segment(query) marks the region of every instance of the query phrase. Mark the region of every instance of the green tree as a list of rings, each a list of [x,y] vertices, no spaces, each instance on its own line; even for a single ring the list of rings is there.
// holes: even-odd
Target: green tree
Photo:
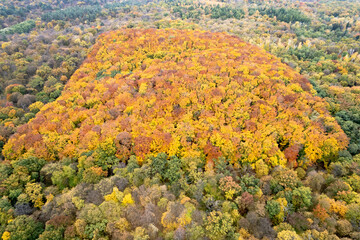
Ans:
[[[64,239],[63,237],[64,229],[63,227],[57,228],[51,225],[47,225],[45,231],[41,234],[40,235],[38,239],[41,240],[50,240],[48,239],[55,240],[60,240]]]
[[[296,209],[307,208],[311,206],[312,202],[311,190],[309,187],[305,187],[303,186],[293,190],[292,195],[292,202],[294,206]]]
[[[265,207],[265,208],[267,211],[271,219],[273,219],[280,213],[281,209],[280,204],[279,202],[274,200],[269,200],[271,201],[268,201]]]
[[[178,181],[181,177],[181,161],[178,157],[174,156],[170,158],[165,176],[168,181],[172,184]]]
[[[27,170],[32,179],[37,180],[39,179],[39,173],[41,169],[46,163],[47,162],[43,159],[36,158],[36,157],[31,156],[27,158],[20,159],[12,163],[14,169],[18,169],[20,167],[25,167]]]
[[[35,221],[32,217],[23,215],[16,218],[8,224],[5,230],[10,233],[10,240],[33,240],[37,239],[40,234],[44,231],[43,226],[43,224]]]
[[[160,153],[155,157],[151,157],[151,165],[150,163],[151,169],[151,174],[154,175],[157,173],[158,173],[163,177],[161,178],[165,178],[166,168],[167,161],[168,157],[165,153]]]
[[[130,155],[130,157],[127,164],[127,169],[129,173],[132,173],[134,170],[135,169],[140,167],[136,158],[133,154],[131,157]]]
[[[61,190],[67,187],[73,187],[77,184],[78,180],[77,176],[76,175],[76,171],[70,166],[63,166],[62,169],[63,170],[55,171],[53,174],[51,178],[52,181],[54,185],[58,186],[60,190]]]
[[[346,213],[346,219],[348,219],[351,223],[355,224],[359,224],[360,222],[360,205],[355,203],[353,203],[348,206],[348,211]]]

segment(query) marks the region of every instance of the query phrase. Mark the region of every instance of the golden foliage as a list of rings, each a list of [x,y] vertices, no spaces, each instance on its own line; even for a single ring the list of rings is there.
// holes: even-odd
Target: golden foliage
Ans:
[[[275,57],[261,49],[246,43],[236,37],[221,33],[213,33],[196,31],[162,30],[149,29],[145,30],[124,29],[101,35],[87,59],[73,75],[61,95],[57,100],[42,107],[38,115],[26,125],[19,128],[17,132],[4,147],[4,154],[8,160],[19,158],[25,151],[49,161],[64,157],[77,158],[84,152],[96,149],[103,141],[114,141],[118,157],[127,156],[133,151],[140,161],[148,156],[163,152],[181,157],[188,157],[189,153],[195,156],[205,156],[209,162],[220,156],[228,157],[234,164],[248,162],[257,166],[259,176],[267,173],[264,163],[271,167],[288,163],[287,157],[293,162],[295,158],[299,163],[294,165],[307,165],[319,160],[325,161],[347,146],[349,140],[326,109],[327,105],[323,100],[312,95],[313,90],[309,82]],[[127,132],[130,137],[130,144],[117,144],[116,136]],[[288,146],[291,147],[288,156],[283,153]]]
[[[302,239],[298,234],[297,235],[295,231],[285,230],[278,233],[277,239],[280,240],[300,240]]]
[[[122,202],[122,203],[125,207],[126,206],[134,204],[134,201],[131,195],[132,194],[127,194],[123,197]]]
[[[10,232],[6,231],[5,231],[2,236],[2,240],[8,240],[12,237],[11,236]]]

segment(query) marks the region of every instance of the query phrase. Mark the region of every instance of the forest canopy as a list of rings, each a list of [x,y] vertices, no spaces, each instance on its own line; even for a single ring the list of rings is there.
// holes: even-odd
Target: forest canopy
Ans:
[[[10,160],[29,154],[49,161],[65,158],[79,158],[82,154],[102,148],[106,151],[116,152],[116,157],[125,160],[132,154],[136,155],[140,162],[147,157],[163,152],[180,157],[194,156],[206,158],[211,168],[214,160],[222,156],[230,159],[233,164],[239,166],[243,163],[255,164],[261,160],[271,167],[279,165],[305,166],[318,161],[328,162],[337,155],[338,151],[347,147],[348,139],[335,120],[326,109],[327,104],[319,98],[313,96],[314,90],[307,80],[278,59],[259,48],[246,43],[236,37],[225,34],[193,31],[157,30],[131,30],[127,29],[102,34],[87,59],[73,75],[59,98],[43,107],[35,118],[18,130],[4,147],[4,156]]]
[[[92,239],[179,240],[342,239],[360,239],[360,33],[360,2],[352,0],[291,1],[235,0],[83,0],[1,0],[0,5],[0,238],[4,240]]]

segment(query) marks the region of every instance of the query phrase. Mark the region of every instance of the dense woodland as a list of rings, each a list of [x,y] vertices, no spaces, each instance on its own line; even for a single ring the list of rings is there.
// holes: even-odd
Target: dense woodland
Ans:
[[[96,0],[74,1],[5,0],[0,2],[0,234],[3,239],[233,239],[360,239],[360,54],[360,2],[351,0],[289,1],[214,1],[160,0],[116,1]]]

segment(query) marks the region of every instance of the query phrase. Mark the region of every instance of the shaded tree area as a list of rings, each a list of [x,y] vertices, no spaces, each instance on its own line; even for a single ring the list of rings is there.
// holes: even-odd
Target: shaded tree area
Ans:
[[[224,7],[220,7],[219,5],[215,7],[212,7],[211,10],[211,18],[218,19],[218,18],[222,19],[222,20],[231,18],[240,19],[244,17],[245,15],[244,11],[242,9],[238,8],[233,8],[228,6]]]
[[[310,18],[300,11],[296,9],[288,8],[279,8],[269,7],[265,7],[263,8],[253,8],[249,9],[249,13],[250,15],[254,14],[255,11],[260,11],[258,12],[262,15],[266,15],[270,17],[275,17],[279,21],[283,21],[288,23],[292,22],[296,22],[309,23],[311,22]]]
[[[101,7],[99,6],[83,6],[81,7],[70,7],[65,9],[49,12],[42,15],[41,18],[44,21],[49,22],[53,20],[62,20],[67,21],[71,20],[78,19],[81,21],[88,21],[92,22],[93,21],[98,17],[101,12]]]
[[[31,20],[27,20],[27,21],[22,22],[14,25],[10,27],[6,28],[0,30],[0,39],[3,41],[7,40],[6,39],[6,35],[14,34],[15,33],[20,34],[25,33],[29,33],[35,26],[35,21]]]
[[[208,16],[213,19],[222,19],[222,20],[234,18],[239,19],[244,18],[245,14],[243,9],[238,7],[226,6],[223,7],[219,5],[213,6],[209,6],[202,4],[192,4],[180,1],[170,1],[169,4],[172,8],[172,12],[178,17],[182,19],[194,19],[199,20],[205,16]]]

